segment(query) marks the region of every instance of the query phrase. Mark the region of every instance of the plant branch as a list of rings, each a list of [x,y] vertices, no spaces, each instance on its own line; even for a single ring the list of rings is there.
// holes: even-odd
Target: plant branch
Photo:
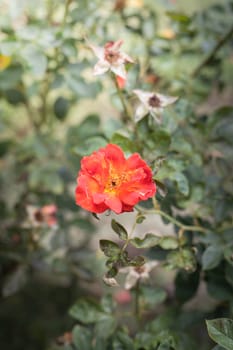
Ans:
[[[129,120],[133,119],[131,117],[131,112],[130,114],[129,109],[123,95],[121,90],[118,85],[116,78],[114,74],[112,74],[112,78],[114,82],[117,92],[118,96],[119,96],[121,103],[123,107],[124,113],[127,119]]]
[[[61,26],[61,30],[63,30],[66,23],[67,18],[69,10],[69,6],[72,0],[66,0],[65,5],[64,14]]]
[[[145,214],[156,214],[161,216],[165,218],[169,221],[175,225],[179,227],[185,231],[196,231],[200,232],[207,233],[209,230],[199,226],[187,225],[185,225],[180,222],[166,213],[158,209],[155,209],[147,210],[143,208],[136,207],[136,209],[138,209],[142,215]]]
[[[208,56],[204,58],[204,59],[197,67],[192,73],[192,77],[196,77],[199,74],[203,67],[210,63],[218,51],[231,37],[233,33],[233,25],[227,33],[219,40],[213,49],[209,54]]]
[[[124,244],[121,250],[121,252],[124,252],[128,245],[131,239],[133,233],[137,224],[137,222],[138,214],[137,216],[130,232],[127,239]]]
[[[140,293],[140,280],[141,279],[137,280],[137,282],[135,286],[135,316],[138,321],[140,317],[139,299]]]

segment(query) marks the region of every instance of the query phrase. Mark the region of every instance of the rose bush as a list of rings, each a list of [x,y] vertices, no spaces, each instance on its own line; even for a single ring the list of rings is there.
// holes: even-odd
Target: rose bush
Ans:
[[[232,349],[233,266],[232,193],[232,93],[232,2],[205,4],[168,1],[162,5],[152,0],[103,2],[99,1],[55,0],[19,3],[0,1],[0,110],[0,214],[1,220],[0,249],[1,327],[0,344],[3,349],[86,349],[189,350]]]

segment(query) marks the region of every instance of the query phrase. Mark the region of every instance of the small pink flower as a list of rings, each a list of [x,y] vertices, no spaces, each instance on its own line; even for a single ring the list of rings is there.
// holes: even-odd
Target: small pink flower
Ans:
[[[154,119],[159,123],[161,123],[161,115],[165,107],[175,102],[179,98],[177,97],[172,97],[163,95],[158,93],[150,92],[146,92],[142,90],[133,90],[133,91],[137,96],[139,99],[141,103],[139,105],[136,110],[135,117],[135,121],[137,122],[141,120],[142,118],[148,114],[151,114]]]
[[[102,47],[97,46],[90,44],[87,45],[92,49],[98,60],[94,68],[94,75],[102,75],[108,71],[112,71],[116,75],[119,88],[120,87],[124,87],[127,76],[127,73],[125,68],[125,64],[134,62],[132,58],[125,53],[120,51],[120,47],[121,47],[123,43],[122,39],[114,42],[112,41],[108,42]]]
[[[150,261],[141,266],[134,267],[130,266],[131,267],[125,267],[120,269],[120,272],[125,273],[127,273],[125,284],[124,288],[128,290],[132,288],[136,285],[137,281],[142,280],[142,281],[150,279],[149,278],[149,274],[151,270],[155,267],[159,265],[159,262],[154,260],[155,261]]]

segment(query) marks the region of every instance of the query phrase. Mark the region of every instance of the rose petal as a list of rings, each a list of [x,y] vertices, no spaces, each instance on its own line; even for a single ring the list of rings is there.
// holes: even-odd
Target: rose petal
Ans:
[[[140,104],[140,106],[139,104],[136,110],[134,118],[135,122],[138,122],[145,117],[148,113],[148,108],[146,108],[144,104]]]
[[[140,276],[133,268],[129,273],[126,278],[124,287],[128,290],[135,286],[135,285],[140,277]]]
[[[126,80],[119,76],[116,76],[116,78],[117,84],[120,89],[123,89],[126,83]]]
[[[113,65],[112,63],[110,70],[115,74],[118,76],[122,77],[121,78],[126,80],[127,76],[127,74],[124,64],[120,64],[116,65],[118,64]]]
[[[178,97],[176,97],[168,96],[157,93],[156,92],[156,97],[158,97],[160,101],[160,106],[162,107],[166,107],[166,106],[171,104],[177,101]]]
[[[133,93],[135,93],[139,99],[143,104],[149,108],[148,100],[149,102],[149,99],[155,94],[152,92],[146,92],[142,90],[140,90],[136,89],[138,90],[133,90]]]
[[[96,46],[92,44],[88,43],[88,45],[92,50],[96,56],[99,60],[104,60],[104,53],[105,51],[103,47]]]
[[[106,197],[105,202],[106,205],[117,214],[120,214],[122,211],[122,203],[119,198],[118,198],[114,196],[108,195],[110,196]]]
[[[94,75],[101,75],[107,72],[110,68],[110,63],[108,61],[104,60],[99,60],[101,61],[98,61],[94,67]]]

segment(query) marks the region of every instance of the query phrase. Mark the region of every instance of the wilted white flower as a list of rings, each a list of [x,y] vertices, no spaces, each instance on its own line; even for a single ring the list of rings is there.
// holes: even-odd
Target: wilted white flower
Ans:
[[[159,265],[159,262],[154,260],[155,261],[150,261],[141,266],[137,266],[133,267],[132,266],[121,268],[119,272],[126,273],[127,273],[124,288],[128,290],[135,286],[138,280],[145,280],[149,279],[149,274],[151,270],[155,267]]]
[[[39,227],[45,225],[49,226],[50,227],[56,227],[57,225],[57,219],[56,217],[57,209],[56,205],[52,204],[51,204],[41,207],[37,207],[32,205],[28,205],[26,208],[27,213],[28,217],[28,224],[32,227]]]
[[[112,41],[108,42],[102,47],[96,46],[88,43],[88,45],[93,51],[96,56],[99,60],[94,67],[94,75],[102,75],[108,71],[112,71],[116,76],[120,87],[123,87],[125,83],[127,77],[127,73],[125,68],[125,64],[134,62],[132,58],[125,53],[120,51],[120,47],[121,47],[123,43],[122,39],[114,42]]]
[[[137,96],[139,99],[141,103],[139,105],[136,110],[135,117],[135,121],[137,122],[141,120],[141,119],[149,113],[158,123],[161,123],[161,115],[164,108],[165,107],[175,102],[179,98],[177,97],[166,96],[158,93],[150,92],[146,92],[142,90],[133,90],[133,91]]]

